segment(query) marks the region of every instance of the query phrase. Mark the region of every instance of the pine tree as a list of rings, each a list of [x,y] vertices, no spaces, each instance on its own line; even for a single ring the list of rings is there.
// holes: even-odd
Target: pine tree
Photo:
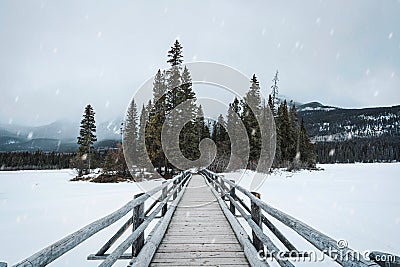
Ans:
[[[171,64],[171,66],[177,66],[181,64],[182,64],[183,60],[182,51],[182,47],[178,40],[176,40],[174,44],[168,52],[168,56],[169,58],[167,62]]]
[[[146,126],[146,146],[148,149],[151,161],[152,161],[155,167],[156,165],[160,173],[163,166],[165,171],[167,168],[167,163],[165,155],[162,149],[161,141],[161,137],[162,127],[164,123],[166,118],[167,108],[167,102],[166,93],[167,91],[165,77],[165,72],[161,72],[159,69],[153,81],[153,104],[150,109],[149,114],[148,122]]]
[[[242,102],[242,110],[243,108],[242,116],[242,120],[247,132],[247,135],[249,140],[250,148],[249,163],[248,168],[254,169],[257,164],[260,155],[261,143],[261,134],[259,126],[258,121],[261,111],[261,102],[259,82],[254,74],[251,80],[251,85],[249,90],[244,98]]]
[[[182,47],[177,39],[174,44],[168,52],[168,58],[167,62],[171,65],[171,67],[168,72],[167,85],[168,93],[167,100],[168,106],[168,110],[173,110],[178,104],[178,97],[182,94],[180,93],[181,75],[181,70],[182,66],[181,65],[183,61]]]
[[[217,147],[217,154],[211,167],[215,171],[221,172],[221,171],[225,170],[229,162],[230,148],[229,136],[226,130],[226,123],[221,113],[218,117],[217,121],[214,121],[212,133],[211,137]]]
[[[278,78],[279,73],[278,70],[277,70],[272,81],[273,83],[272,87],[271,85],[272,93],[272,101],[273,107],[272,111],[275,116],[277,112],[278,100],[278,89],[279,89],[278,85],[279,77]]]
[[[127,161],[128,166],[129,170],[133,170],[137,167],[138,163],[138,151],[137,147],[138,133],[138,116],[136,103],[133,99],[127,111],[124,127],[123,134],[123,150],[124,156]]]
[[[281,104],[278,109],[277,119],[279,130],[279,144],[280,150],[281,156],[280,154],[282,164],[287,165],[294,159],[296,152],[296,142],[293,128],[291,123],[289,117],[288,109],[286,99]]]
[[[94,117],[95,113],[91,105],[89,103],[85,108],[83,118],[81,122],[80,129],[80,135],[77,139],[77,144],[79,145],[78,152],[78,156],[82,158],[82,160],[87,161],[87,168],[79,171],[80,174],[90,172],[91,165],[90,165],[92,150],[93,152],[93,145],[97,140],[95,133],[96,131],[95,119]]]
[[[151,102],[150,101],[147,108],[143,105],[141,110],[139,122],[138,141],[137,145],[138,159],[138,166],[142,173],[146,170],[148,171],[152,171],[152,166],[148,159],[145,143],[145,136],[146,124],[148,120],[149,116],[149,112],[148,109],[151,108]]]
[[[182,84],[177,91],[177,105],[182,105],[177,107],[174,109],[179,111],[175,119],[176,125],[184,125],[180,133],[180,140],[179,144],[181,149],[181,151],[185,158],[192,160],[198,159],[199,155],[198,143],[192,141],[198,139],[197,132],[196,120],[196,116],[198,109],[195,103],[196,99],[195,94],[192,88],[192,83],[191,76],[189,71],[185,66],[181,76]]]
[[[229,166],[231,171],[235,170],[239,168],[244,168],[247,166],[243,166],[246,160],[243,156],[247,154],[246,147],[248,140],[241,140],[247,136],[247,132],[240,132],[242,122],[240,118],[241,114],[241,108],[239,100],[235,97],[232,103],[229,104],[227,115],[227,130],[232,138],[230,138],[231,156],[231,160],[232,164]]]
[[[268,105],[273,115],[274,115],[274,106],[271,94],[269,94],[268,103]]]
[[[302,118],[299,133],[300,131],[299,138],[299,149],[301,162],[307,166],[305,167],[315,167],[316,159],[316,155],[314,145],[311,143],[305,128],[304,123],[304,119]],[[353,156],[352,154],[349,158],[352,161],[354,161]]]

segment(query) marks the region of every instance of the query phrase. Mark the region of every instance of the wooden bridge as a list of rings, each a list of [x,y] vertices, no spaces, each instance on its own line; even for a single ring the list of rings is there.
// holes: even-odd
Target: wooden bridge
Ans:
[[[261,201],[258,193],[249,191],[229,180],[205,169],[194,175],[186,171],[148,192],[136,195],[134,199],[113,213],[90,224],[38,252],[13,266],[46,266],[93,235],[123,218],[129,211],[133,214],[112,237],[95,253],[88,256],[88,260],[100,260],[99,266],[111,266],[118,260],[129,260],[127,266],[268,266],[272,259],[280,266],[294,266],[295,262],[291,259],[302,257],[309,258],[309,253],[298,250],[278,229],[267,217],[273,217],[292,229],[321,252],[333,258],[341,266],[400,266],[400,258],[387,253],[375,252],[369,253],[370,260],[347,247],[339,244],[333,239],[307,225]],[[133,232],[111,252],[107,253],[111,247],[130,227]],[[266,228],[277,238],[285,250],[280,250],[262,228]],[[159,219],[148,236],[143,233],[153,219]],[[250,236],[243,227],[244,221],[251,230]],[[328,252],[333,250],[337,251],[336,256]],[[4,263],[0,263],[0,267],[8,265]],[[238,221],[240,216],[242,224]]]

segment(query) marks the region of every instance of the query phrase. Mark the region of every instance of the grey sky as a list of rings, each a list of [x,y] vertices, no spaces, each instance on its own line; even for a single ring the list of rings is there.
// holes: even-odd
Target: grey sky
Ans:
[[[166,68],[166,52],[178,36],[184,48],[185,61],[211,61],[225,64],[237,69],[250,76],[255,72],[260,80],[263,91],[269,89],[276,68],[280,71],[280,92],[300,102],[319,101],[325,104],[346,107],[362,107],[400,104],[400,1],[361,1],[354,1],[229,1],[158,1],[154,3],[134,1],[0,1],[0,123],[18,123],[37,125],[64,118],[74,121],[80,120],[85,104],[92,103],[100,121],[123,114],[135,90],[159,68]]]

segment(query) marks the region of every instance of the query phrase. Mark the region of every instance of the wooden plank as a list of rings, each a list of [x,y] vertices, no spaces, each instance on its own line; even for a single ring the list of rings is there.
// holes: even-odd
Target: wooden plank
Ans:
[[[200,266],[207,265],[248,266],[248,262],[244,254],[243,250],[225,217],[220,205],[212,193],[210,188],[205,182],[204,178],[194,174],[188,185],[179,205],[176,210],[165,235],[153,258],[151,266],[157,266],[160,264],[166,266]]]
[[[162,219],[157,222],[157,223],[149,235],[147,240],[144,246],[137,257],[132,259],[127,266],[148,266],[152,258],[160,244],[165,233],[166,232],[172,217],[175,211],[177,206],[181,200],[181,199],[184,194],[185,188],[184,186],[177,199],[174,200]]]
[[[235,234],[243,248],[245,255],[251,266],[255,267],[255,266],[259,267],[264,266],[269,266],[268,262],[259,260],[259,256],[258,253],[252,244],[249,237],[246,232],[237,219],[231,212],[229,208],[226,203],[215,190],[211,187],[212,192],[217,199],[225,216],[229,222]],[[238,203],[233,203],[236,204]]]
[[[226,265],[236,264],[236,265],[240,264],[243,266],[248,265],[248,263],[245,257],[240,258],[240,257],[235,258],[227,257],[222,257],[224,258],[217,257],[203,258],[189,257],[191,258],[171,259],[166,258],[162,259],[153,259],[152,263],[154,264],[157,263],[170,264],[170,266],[180,266],[201,265],[210,265],[214,266],[222,264],[228,264]]]
[[[113,251],[99,266],[100,267],[106,267],[110,266],[116,262],[118,260],[119,256],[123,254],[127,249],[143,232],[158,213],[162,210],[163,204],[167,203],[167,199],[162,200],[160,204],[144,221],[141,225]],[[178,199],[183,195],[184,191],[182,191],[176,196],[178,197],[174,199]],[[173,191],[170,193],[174,194],[177,192],[179,187],[175,187]]]
[[[242,252],[243,250],[239,244],[237,243],[231,244],[227,244],[223,246],[222,246],[218,244],[187,244],[183,247],[182,244],[165,244],[161,243],[155,255],[157,255],[157,253],[172,252],[213,252],[217,251],[234,252]]]
[[[244,257],[244,252],[240,252],[236,251],[237,252],[229,251],[228,252],[222,251],[199,251],[195,252],[189,251],[191,252],[171,252],[159,253],[155,255],[154,259],[163,259],[167,258],[172,259],[178,259],[192,257],[198,258],[202,258],[219,257],[219,258],[224,257],[236,258],[237,257]]]

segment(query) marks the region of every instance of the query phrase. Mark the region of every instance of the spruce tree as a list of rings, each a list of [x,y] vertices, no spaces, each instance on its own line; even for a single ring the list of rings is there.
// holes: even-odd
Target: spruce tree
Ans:
[[[138,166],[140,170],[142,173],[146,170],[148,171],[152,171],[151,166],[152,168],[151,162],[148,161],[148,158],[145,143],[145,136],[146,124],[148,120],[149,116],[149,113],[147,108],[143,105],[141,110],[139,122],[138,141],[137,145],[138,159]],[[152,107],[151,106],[151,101],[148,105],[148,108]]]
[[[138,116],[136,103],[133,99],[127,111],[124,127],[123,134],[123,150],[124,156],[127,161],[128,167],[130,171],[136,168],[138,164],[138,151],[137,147],[138,133]]]
[[[278,101],[278,91],[279,89],[278,85],[279,77],[278,78],[279,73],[278,70],[277,70],[272,81],[273,83],[272,87],[271,85],[272,93],[272,100],[273,108],[272,110],[274,115],[276,115],[277,111]]]
[[[240,132],[240,126],[242,122],[240,118],[241,114],[241,108],[239,100],[235,97],[232,103],[229,104],[227,115],[227,130],[232,138],[230,138],[231,156],[232,165],[230,166],[231,170],[235,170],[238,168],[242,168],[245,160],[247,160],[242,156],[247,154],[246,148],[247,140],[240,139],[246,135],[247,137],[247,131],[244,133]]]
[[[294,131],[289,116],[287,103],[285,99],[281,104],[278,109],[277,120],[279,128],[279,141],[281,157],[281,161],[284,165],[288,166],[288,165],[294,158],[296,154],[296,143]]]
[[[78,152],[78,156],[82,158],[83,160],[87,162],[87,168],[80,170],[80,174],[90,172],[91,164],[91,158],[93,150],[93,145],[97,140],[95,133],[96,132],[95,117],[94,118],[95,113],[91,105],[89,103],[85,108],[83,116],[80,127],[80,135],[77,139],[77,144],[79,145]]]
[[[163,166],[166,171],[167,165],[165,155],[163,152],[161,142],[161,137],[162,127],[164,123],[166,118],[167,107],[166,90],[167,92],[165,81],[165,73],[158,70],[153,83],[153,104],[150,109],[149,114],[148,122],[146,126],[146,146],[149,152],[150,158],[153,163],[158,169],[160,174]]]
[[[242,116],[242,120],[247,132],[248,140],[249,138],[250,150],[249,163],[248,168],[254,169],[257,164],[260,155],[261,143],[261,134],[257,118],[259,118],[261,111],[261,106],[260,87],[257,78],[254,74],[251,80],[251,85],[249,90],[244,98],[242,102],[242,110],[243,108]]]

